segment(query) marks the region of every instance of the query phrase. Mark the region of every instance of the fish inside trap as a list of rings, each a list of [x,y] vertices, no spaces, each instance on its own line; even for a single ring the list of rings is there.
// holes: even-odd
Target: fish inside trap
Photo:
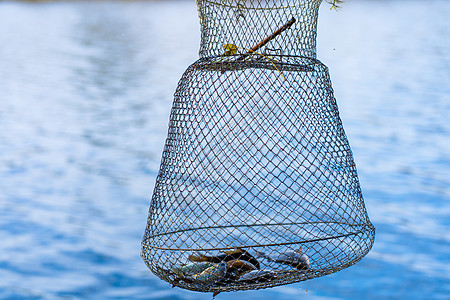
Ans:
[[[247,251],[240,248],[227,251],[220,251],[215,255],[207,255],[200,253],[188,255],[188,263],[174,266],[169,270],[165,271],[173,277],[172,285],[178,285],[181,281],[190,284],[206,285],[210,287],[218,287],[226,285],[239,285],[251,283],[262,283],[271,281],[286,274],[286,272],[295,272],[295,269],[305,271],[309,269],[310,263],[308,256],[300,249],[296,251],[290,251],[282,253],[273,253],[269,255],[261,252],[255,252],[255,257]],[[260,263],[258,259],[294,267],[293,269],[286,271],[276,269],[272,269],[264,263]]]

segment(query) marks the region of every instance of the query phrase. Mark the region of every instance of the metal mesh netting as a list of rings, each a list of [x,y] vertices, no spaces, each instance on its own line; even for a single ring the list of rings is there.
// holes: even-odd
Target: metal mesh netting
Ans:
[[[327,68],[315,58],[315,25],[319,1],[295,1],[298,5],[266,1],[249,1],[225,0],[217,3],[198,0],[202,30],[201,58],[187,69],[178,84],[170,118],[168,135],[150,207],[147,226],[142,244],[142,256],[148,267],[158,276],[174,285],[191,290],[215,292],[263,288],[296,282],[332,273],[356,263],[370,250],[374,237],[374,229],[367,216],[351,151],[340,119]],[[236,45],[236,53],[224,55],[225,44]],[[242,17],[250,28],[238,29],[234,25]],[[265,55],[247,50],[259,44]],[[282,25],[291,19],[296,21],[289,28]]]
[[[224,53],[223,44],[233,44],[246,49],[250,49],[293,17],[296,19],[290,30],[270,41],[265,47],[264,52],[288,55],[315,57],[316,53],[316,32],[318,11],[321,1],[317,0],[284,0],[280,1],[260,0],[247,1],[243,0],[219,0],[213,1],[197,0],[202,33],[200,49],[200,57],[220,56]]]

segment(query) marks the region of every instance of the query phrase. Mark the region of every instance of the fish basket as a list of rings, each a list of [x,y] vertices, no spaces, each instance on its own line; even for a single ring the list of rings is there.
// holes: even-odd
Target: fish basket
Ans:
[[[356,263],[371,249],[374,239],[374,228],[367,215],[351,150],[341,122],[327,67],[315,58],[315,35],[318,10],[321,1],[311,0],[281,1],[197,0],[202,30],[200,59],[187,68],[177,87],[170,117],[168,134],[149,210],[147,225],[142,243],[141,255],[152,272],[174,286],[202,292],[218,292],[267,288],[301,281],[333,273]]]

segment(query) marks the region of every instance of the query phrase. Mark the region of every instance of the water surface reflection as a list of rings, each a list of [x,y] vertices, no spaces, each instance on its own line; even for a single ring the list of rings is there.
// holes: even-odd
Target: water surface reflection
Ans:
[[[194,1],[152,1],[148,2],[95,2],[27,3],[0,2],[0,164],[0,277],[0,298],[27,298],[208,299],[212,296],[174,289],[150,274],[139,256],[140,241],[144,230],[149,202],[163,147],[171,104],[177,82],[188,65],[197,59],[199,29]],[[447,121],[450,111],[450,64],[448,56],[450,44],[444,37],[449,35],[449,1],[361,1],[347,1],[339,14],[322,9],[319,23],[318,56],[329,68],[344,125],[354,153],[369,214],[378,231],[373,251],[357,265],[333,275],[289,286],[260,291],[220,294],[219,298],[247,297],[251,298],[366,299],[400,298],[417,299],[443,299],[450,294],[450,240],[447,233],[450,227],[450,128]]]

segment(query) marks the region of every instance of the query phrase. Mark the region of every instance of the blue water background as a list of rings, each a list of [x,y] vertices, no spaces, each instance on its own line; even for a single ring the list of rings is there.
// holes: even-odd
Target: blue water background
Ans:
[[[199,25],[194,1],[159,1],[153,2],[92,2],[30,3],[0,2],[0,299],[211,299],[211,295],[175,289],[151,274],[139,256],[149,203],[158,169],[168,124],[168,118],[177,82],[188,65],[197,59],[199,44]],[[398,299],[450,299],[450,0],[389,1],[347,0],[340,12],[331,11],[325,3],[321,9],[318,34],[318,58],[329,67],[342,120],[354,154],[369,215],[377,230],[374,248],[360,263],[338,273],[301,283],[265,290],[220,294],[217,299]]]

